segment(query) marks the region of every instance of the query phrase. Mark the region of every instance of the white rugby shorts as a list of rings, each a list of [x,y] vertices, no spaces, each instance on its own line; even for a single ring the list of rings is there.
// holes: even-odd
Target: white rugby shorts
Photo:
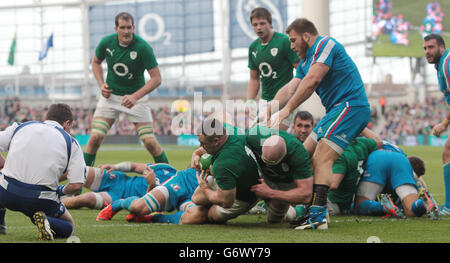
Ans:
[[[108,99],[102,96],[100,98],[97,104],[95,112],[93,117],[102,117],[110,119],[118,119],[119,115],[121,112],[125,113],[127,118],[130,122],[137,123],[148,123],[153,122],[148,96],[145,96],[137,101],[136,105],[130,109],[122,105],[121,104],[123,96],[120,96],[111,94]]]

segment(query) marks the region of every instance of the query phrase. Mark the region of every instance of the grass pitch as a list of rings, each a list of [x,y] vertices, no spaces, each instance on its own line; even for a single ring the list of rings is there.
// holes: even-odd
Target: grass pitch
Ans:
[[[175,225],[154,223],[150,224],[129,223],[125,221],[126,211],[121,211],[110,222],[95,222],[98,210],[80,209],[70,211],[76,223],[74,235],[82,243],[366,243],[370,237],[376,236],[382,243],[450,243],[450,217],[443,217],[438,221],[431,221],[424,217],[420,218],[398,219],[384,219],[380,217],[344,216],[332,216],[328,231],[298,231],[289,229],[287,223],[279,224],[267,224],[263,215],[244,215],[230,221],[225,225],[206,224],[202,225]],[[427,165],[425,180],[436,200],[441,204],[444,199],[444,191],[441,159],[442,147],[402,147],[408,155],[416,155],[422,157]],[[17,212],[7,211],[6,221],[7,225],[7,235],[0,235],[0,243],[33,243],[38,242],[36,228],[27,217]],[[98,154],[96,164],[115,163],[126,160],[130,160],[138,162],[147,162],[153,160],[141,146],[126,146],[122,148],[114,146],[102,146]],[[188,166],[192,152],[194,148],[165,145],[165,150],[172,165],[178,169],[183,169]],[[56,243],[66,243],[66,239],[59,239],[51,242]]]

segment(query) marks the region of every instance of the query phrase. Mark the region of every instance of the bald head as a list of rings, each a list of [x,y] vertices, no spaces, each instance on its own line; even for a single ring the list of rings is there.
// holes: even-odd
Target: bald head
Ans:
[[[286,145],[286,143],[284,139],[278,135],[272,135],[264,141],[262,148],[262,158],[265,163],[271,165],[275,165],[279,163],[285,156],[287,152]]]

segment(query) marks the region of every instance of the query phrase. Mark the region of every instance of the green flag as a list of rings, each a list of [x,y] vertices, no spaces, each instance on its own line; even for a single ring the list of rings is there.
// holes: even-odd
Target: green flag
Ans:
[[[13,65],[14,63],[14,59],[16,44],[16,35],[15,33],[13,40],[11,44],[10,50],[8,58],[8,63],[9,65]]]

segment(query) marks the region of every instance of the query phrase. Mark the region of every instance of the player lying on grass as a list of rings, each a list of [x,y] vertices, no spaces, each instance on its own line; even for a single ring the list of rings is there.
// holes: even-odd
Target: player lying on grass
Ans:
[[[193,168],[200,169],[199,161],[202,154],[207,153],[212,155],[212,173],[217,184],[216,188],[212,187],[204,177],[198,176],[199,185],[192,198],[195,204],[209,207],[208,214],[208,221],[215,223],[222,223],[246,213],[257,203],[258,199],[255,193],[251,191],[252,186],[258,184],[258,180],[261,176],[261,172],[259,168],[255,157],[252,151],[246,144],[245,135],[239,135],[233,126],[225,124],[215,118],[208,118],[203,121],[201,126],[197,132],[200,143],[200,148],[194,151],[191,162]]]
[[[355,200],[355,213],[363,215],[382,215],[387,213],[389,216],[404,218],[406,216],[414,217],[413,216],[419,217],[426,213],[432,219],[439,219],[439,209],[434,201],[427,191],[418,192],[417,186],[423,186],[417,178],[424,174],[425,169],[424,162],[418,157],[412,156],[408,157],[398,152],[378,150],[371,153],[368,158],[366,171],[358,187]],[[387,192],[397,195],[401,202],[404,213],[393,203],[389,195],[384,194],[379,202],[375,200],[377,196],[383,192]]]
[[[154,164],[127,162],[122,162],[115,165],[106,164],[99,168],[95,167],[87,167],[86,174],[86,183],[83,185],[92,191],[76,196],[67,196],[61,200],[68,209],[78,209],[84,207],[95,209],[101,209],[115,201],[132,196],[142,196],[152,189],[156,186],[167,180],[176,173],[176,169],[169,165],[164,163]],[[142,176],[129,176],[124,172],[132,172],[142,174]]]
[[[123,209],[130,211],[130,213],[125,219],[130,222],[157,222],[179,224],[189,224],[202,223],[206,221],[206,209],[200,206],[196,206],[191,200],[191,197],[198,185],[196,176],[197,170],[190,168],[178,171],[172,171],[168,180],[152,189],[147,193],[118,200],[105,207],[97,216],[97,221],[111,220],[116,213]],[[161,214],[163,213],[151,214],[157,212],[171,212],[177,210],[179,211],[171,214]]]

